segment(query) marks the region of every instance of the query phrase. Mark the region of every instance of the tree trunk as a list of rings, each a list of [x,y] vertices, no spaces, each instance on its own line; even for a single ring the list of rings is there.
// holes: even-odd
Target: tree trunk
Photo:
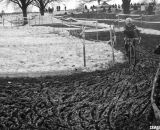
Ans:
[[[45,8],[40,8],[40,12],[41,16],[44,16]]]
[[[41,16],[44,16],[45,8],[45,6],[43,0],[38,1],[40,2],[39,5],[40,3],[40,7],[39,8]]]
[[[102,0],[98,0],[98,5],[100,5],[100,1]]]
[[[122,5],[124,15],[125,14],[129,14],[130,12],[130,1],[132,0],[122,0],[123,4]]]
[[[28,24],[27,13],[27,7],[22,7],[23,16],[24,22],[23,20],[23,25],[24,25]]]

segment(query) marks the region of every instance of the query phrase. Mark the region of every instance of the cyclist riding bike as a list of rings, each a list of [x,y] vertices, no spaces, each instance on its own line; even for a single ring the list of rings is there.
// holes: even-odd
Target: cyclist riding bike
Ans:
[[[133,23],[133,22],[132,18],[126,18],[125,22],[124,31],[124,37],[125,45],[126,55],[129,59],[130,53],[130,48],[129,50],[130,46],[130,42],[127,41],[129,40],[134,40],[132,41],[133,45],[131,45],[135,48],[137,42],[140,38],[140,32],[139,31]]]

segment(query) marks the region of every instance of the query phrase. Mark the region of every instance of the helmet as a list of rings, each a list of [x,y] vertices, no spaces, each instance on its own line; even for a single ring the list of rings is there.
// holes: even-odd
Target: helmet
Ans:
[[[133,22],[132,18],[126,18],[125,23],[127,25],[132,24],[132,20]]]

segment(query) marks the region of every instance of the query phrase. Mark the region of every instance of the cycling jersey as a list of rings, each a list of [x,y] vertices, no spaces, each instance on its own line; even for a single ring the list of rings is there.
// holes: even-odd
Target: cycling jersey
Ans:
[[[124,29],[124,33],[125,37],[130,38],[135,38],[139,37],[139,31],[134,24],[132,24],[129,26],[125,25]]]

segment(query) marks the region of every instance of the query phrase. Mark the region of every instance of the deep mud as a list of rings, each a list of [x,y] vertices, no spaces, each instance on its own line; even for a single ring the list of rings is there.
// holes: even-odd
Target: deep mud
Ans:
[[[158,43],[160,37],[147,35],[142,35],[143,40],[141,46],[142,46],[141,51],[143,52],[134,70],[129,67],[127,63],[121,64],[117,64],[107,70],[88,73],[76,74],[68,76],[59,76],[39,78],[0,78],[0,129],[8,129],[39,130],[145,130],[149,129],[149,126],[154,123],[154,115],[152,109],[151,110],[150,98],[153,81],[158,63],[156,56],[152,54],[152,51]],[[116,49],[123,50],[122,34],[118,34],[119,41],[116,46]]]

